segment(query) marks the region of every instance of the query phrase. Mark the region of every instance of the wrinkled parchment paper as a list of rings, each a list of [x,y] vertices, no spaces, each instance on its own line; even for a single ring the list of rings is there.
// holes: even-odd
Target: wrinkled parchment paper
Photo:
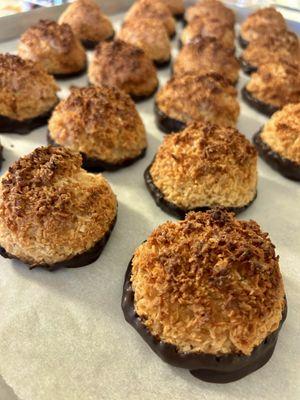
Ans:
[[[124,273],[134,250],[150,233],[157,225],[170,218],[156,207],[143,182],[143,171],[150,162],[163,136],[154,125],[153,100],[138,105],[148,133],[149,147],[146,158],[127,168],[114,173],[105,173],[119,200],[118,221],[111,237],[99,260],[92,265],[79,269],[60,270],[54,273],[36,269],[30,272],[23,264],[0,258],[0,373],[8,387],[0,379],[0,400],[154,400],[158,399],[167,400],[253,400],[295,400],[300,398],[300,328],[300,185],[284,178],[270,169],[263,161],[259,160],[259,177],[258,198],[250,208],[239,217],[245,219],[254,218],[270,235],[277,248],[285,283],[289,307],[288,318],[281,332],[276,350],[270,362],[263,368],[240,381],[224,385],[204,383],[192,377],[188,372],[163,363],[124,320],[120,305]],[[5,159],[3,173],[14,160],[46,142],[46,126],[26,136],[12,135],[1,135]],[[241,116],[237,127],[250,138],[265,121],[264,117],[242,104]],[[85,86],[87,77],[73,80],[60,81],[61,97],[66,97],[70,85]],[[16,51],[16,41],[0,45],[0,51]],[[168,78],[169,69],[160,72],[161,84]],[[241,74],[239,88],[247,79]]]

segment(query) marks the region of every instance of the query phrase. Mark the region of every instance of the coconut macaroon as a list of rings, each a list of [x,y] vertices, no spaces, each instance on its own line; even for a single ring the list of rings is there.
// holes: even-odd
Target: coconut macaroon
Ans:
[[[168,34],[163,24],[160,20],[151,18],[140,18],[138,19],[131,19],[124,23],[118,35],[118,38],[137,47],[141,48],[150,59],[159,67],[164,66],[169,64],[171,56],[171,46]]]
[[[298,62],[285,62],[277,63],[275,62],[262,65],[258,68],[257,72],[253,73],[250,80],[247,85],[243,88],[242,93],[244,100],[252,107],[269,116],[289,103],[296,103],[300,102],[300,66]]]
[[[240,58],[243,70],[247,73],[251,73],[257,71],[258,67],[268,63],[292,61],[299,62],[300,60],[300,46],[298,36],[292,32],[284,31],[279,34],[267,34],[256,39],[250,42]]]
[[[166,29],[169,36],[172,37],[176,34],[176,24],[174,19],[167,5],[165,5],[163,1],[143,0],[137,0],[132,6],[129,10],[125,17],[125,22],[131,20],[136,20],[142,18],[149,18],[156,19],[162,22]]]
[[[215,17],[204,18],[202,17],[194,17],[184,29],[181,35],[180,46],[187,44],[198,36],[203,37],[212,37],[216,39],[222,46],[233,51],[234,51],[235,47],[235,35],[233,30],[231,26],[226,23],[221,22]]]
[[[175,18],[181,18],[184,14],[184,8],[185,10],[184,4],[184,0],[157,0],[159,1],[167,6],[172,14]]]
[[[85,71],[87,61],[85,51],[79,40],[72,31],[71,27],[67,24],[58,24],[57,22],[48,20],[41,20],[35,25],[26,30],[21,37],[18,49],[19,56],[27,60],[38,62],[45,68],[47,72],[61,78],[79,75]]]
[[[275,32],[279,34],[287,29],[286,23],[281,13],[277,11],[274,7],[268,7],[259,9],[252,14],[242,23],[239,38],[240,43],[242,47],[246,47],[251,41],[263,36],[269,33]]]
[[[257,189],[257,153],[255,147],[235,128],[218,126],[196,121],[190,124],[184,131],[175,134],[166,136],[153,161],[145,173],[146,184],[157,205],[170,214],[180,218],[184,217],[188,211],[202,211],[215,206],[222,206],[237,213],[249,206],[255,200]]]
[[[16,133],[25,134],[41,126],[46,125],[51,113],[58,101],[57,92],[59,89],[53,77],[46,72],[40,65],[33,62],[24,60],[15,55],[9,54],[0,54],[0,132],[5,133]]]
[[[86,48],[91,49],[95,47],[100,41],[112,39],[114,35],[114,29],[112,24],[108,17],[103,12],[95,0],[76,0],[75,2],[69,5],[59,18],[59,24],[66,23],[70,25],[74,33]]]
[[[213,73],[200,75],[198,74],[186,74],[174,77],[165,84],[159,91],[156,96],[155,108],[156,122],[159,128],[165,133],[178,132],[185,128],[187,124],[195,120],[199,120],[206,121],[223,126],[235,126],[239,115],[240,108],[236,97],[237,93],[236,89],[225,79],[220,75]]]
[[[237,83],[239,73],[240,65],[233,52],[232,49],[228,49],[222,46],[222,45],[215,37],[204,37],[198,36],[183,47],[180,51],[174,63],[173,68],[174,74],[193,73],[200,73],[202,74],[212,72],[218,73],[224,77],[233,84]]]
[[[258,224],[254,221],[237,220],[233,214],[217,208],[205,213],[189,213],[184,221],[176,222],[168,221],[157,227],[143,244],[137,248],[127,270],[123,291],[122,306],[125,318],[137,331],[160,358],[174,366],[189,369],[194,376],[205,381],[223,383],[230,382],[241,378],[263,366],[270,358],[274,350],[280,329],[286,317],[287,309],[283,282],[275,249],[267,233],[262,232]]]
[[[154,65],[150,58],[139,48],[123,41],[119,40],[115,40],[111,42],[101,42],[96,48],[92,61],[89,66],[88,75],[90,84],[97,86],[105,85],[118,87],[130,95],[135,100],[140,100],[146,98],[151,97],[157,89],[158,85],[157,73]]]
[[[185,18],[186,22],[190,23],[194,17],[200,17],[204,19],[215,18],[219,20],[222,23],[229,25],[233,29],[235,21],[235,15],[233,11],[229,8],[224,5],[221,1],[215,0],[202,0],[197,2],[186,10],[185,14]]]
[[[0,252],[3,257],[18,259],[32,267],[42,266],[50,270],[60,267],[79,267],[89,264],[98,258],[108,238],[116,220],[117,208],[116,198],[108,183],[101,174],[89,174],[81,168],[81,155],[65,148],[48,146],[37,148],[31,153],[21,158],[12,165],[2,179],[0,185]]]
[[[281,110],[275,113],[272,117],[258,133],[254,137],[254,142],[262,158],[273,168],[279,172],[284,176],[291,179],[300,181],[300,102],[296,104],[288,104]]]
[[[103,87],[74,88],[69,97],[61,101],[54,111],[49,123],[49,141],[82,153],[83,157],[83,168],[94,171],[113,170],[130,165],[145,154],[147,143],[145,129],[134,103],[128,95],[117,88],[101,86]]]

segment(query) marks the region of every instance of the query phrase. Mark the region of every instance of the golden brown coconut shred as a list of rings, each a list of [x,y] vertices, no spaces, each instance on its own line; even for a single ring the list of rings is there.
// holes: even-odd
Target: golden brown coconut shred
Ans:
[[[233,84],[237,83],[240,65],[232,50],[227,48],[223,47],[222,43],[215,38],[208,36],[206,37],[198,36],[184,46],[179,53],[174,64],[174,74],[179,75],[186,73],[204,74],[213,72],[221,75]]]
[[[58,99],[56,93],[59,89],[53,77],[46,72],[41,66],[31,61],[22,59],[16,55],[8,54],[0,54],[0,114],[13,119],[22,120],[36,117],[48,111],[57,103]]]
[[[70,25],[75,35],[81,40],[100,41],[112,37],[114,32],[113,26],[108,17],[102,13],[101,9],[95,0],[78,0],[75,2],[71,3],[59,18],[59,24],[66,23]]]
[[[135,107],[135,104],[127,94],[114,87],[104,87],[99,87],[79,88],[73,89],[69,97],[61,102],[56,108],[49,121],[49,130],[50,136],[56,143],[84,153],[90,157],[94,157],[112,163],[116,163],[129,158],[137,157],[147,145],[145,129],[142,121]]]
[[[135,2],[129,10],[125,17],[125,21],[131,20],[131,19],[135,20],[141,18],[152,18],[160,20],[164,25],[169,35],[170,36],[174,36],[176,29],[176,23],[168,7],[164,3],[160,1],[146,0],[140,0]]]
[[[158,84],[158,80],[155,66],[148,56],[140,49],[130,44],[120,40],[115,40],[112,42],[102,42],[96,47],[93,59],[89,67],[88,75],[90,83],[94,85],[101,85],[116,86],[123,90],[127,93],[136,96],[152,94]]]
[[[21,158],[11,166],[2,179],[0,189],[0,244],[9,253],[29,264],[51,264],[71,258],[92,248],[104,235],[109,229],[116,215],[116,199],[109,185],[101,174],[93,175],[80,168],[82,160],[80,155],[64,148],[50,146],[38,148],[28,155]]]
[[[278,63],[274,62],[262,65],[258,68],[257,72],[253,73],[246,87],[253,97],[265,103],[281,108],[289,103],[296,103],[300,102],[300,64],[292,60]]]
[[[240,108],[236,97],[237,93],[236,89],[225,79],[220,75],[215,73],[201,74],[190,74],[176,75],[167,82],[158,92],[156,96],[156,103],[159,109],[169,117],[187,123],[189,123],[195,120],[203,120],[223,126],[235,126],[239,115]]]
[[[220,205],[230,207],[242,207],[252,201],[256,194],[257,176],[257,154],[254,146],[243,135],[233,128],[216,126],[199,122],[193,122],[183,132],[166,136],[158,150],[150,170],[151,176],[154,183],[159,189],[167,200],[187,210],[199,207]]]
[[[35,25],[26,30],[21,37],[18,49],[18,54],[24,59],[29,59],[40,63],[49,73],[56,74],[66,74],[75,73],[84,69],[86,65],[86,53],[78,38],[74,34],[71,28],[68,24],[63,24],[59,25],[56,21],[42,20]]]
[[[197,2],[188,8],[185,13],[185,18],[187,22],[191,22],[193,18],[197,17],[201,17],[205,19],[213,17],[218,19],[220,21],[229,25],[233,28],[235,21],[235,15],[233,11],[229,8],[224,5],[223,2],[216,0],[202,0]]]
[[[248,17],[241,26],[241,34],[242,38],[249,42],[258,38],[270,32],[279,34],[286,30],[286,23],[284,18],[281,13],[277,11],[274,7],[269,7],[265,8],[259,9]]]
[[[300,164],[300,102],[296,104],[289,104],[279,111],[274,114],[270,120],[268,120],[263,129],[261,135],[263,141],[267,143],[271,148],[282,156],[299,164]]]
[[[255,221],[240,221],[234,218],[233,214],[218,210],[205,213],[190,213],[183,222],[166,222],[155,229],[146,242],[137,249],[133,258],[132,283],[135,294],[135,308],[145,325],[155,337],[178,347],[181,352],[201,352],[214,354],[239,353],[250,355],[254,347],[258,345],[272,332],[278,328],[284,304],[284,290],[277,257],[273,246],[267,234],[262,232]]]
[[[52,46],[60,53],[68,53],[73,45],[74,39],[74,35],[70,26],[67,24],[58,25],[55,21],[47,20],[40,20],[37,24],[29,28],[22,36],[21,41],[26,44],[31,45],[35,43],[35,41],[44,40],[51,42]]]

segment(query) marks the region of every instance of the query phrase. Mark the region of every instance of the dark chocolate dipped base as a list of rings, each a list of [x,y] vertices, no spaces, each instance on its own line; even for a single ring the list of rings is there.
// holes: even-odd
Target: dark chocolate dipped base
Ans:
[[[85,153],[81,152],[82,158],[82,168],[90,172],[116,171],[120,169],[131,165],[137,161],[145,156],[147,148],[144,148],[141,152],[137,157],[129,158],[125,159],[120,162],[116,163],[110,163],[99,159],[94,157],[88,157]],[[57,144],[50,136],[49,132],[48,130],[47,136],[47,140],[49,145],[60,147],[62,145]]]
[[[43,114],[33,118],[20,121],[8,118],[4,116],[0,116],[0,133],[15,133],[25,135],[23,134],[28,134],[32,131],[42,126],[47,125],[49,119],[56,105],[50,109],[50,110]]]
[[[49,271],[54,271],[61,268],[78,268],[86,266],[94,262],[98,259],[102,252],[109,238],[114,227],[116,222],[117,216],[116,216],[111,225],[109,229],[105,234],[92,248],[85,252],[77,255],[70,259],[63,261],[51,264],[41,264],[31,265],[27,264],[18,258],[14,256],[7,252],[4,248],[0,246],[0,255],[4,257],[4,258],[15,259],[20,261],[28,266],[30,270],[39,267],[43,268]]]
[[[158,84],[153,91],[150,94],[146,95],[136,95],[129,93],[128,94],[132,99],[133,101],[137,103],[145,101],[149,99],[154,96],[154,95],[157,91],[159,86]],[[94,84],[89,81],[88,82],[88,86],[95,86]]]
[[[159,69],[161,69],[165,68],[169,66],[171,62],[171,57],[167,60],[161,61],[159,60],[155,60],[154,62],[155,66]]]
[[[265,103],[258,99],[257,99],[244,87],[241,92],[242,93],[242,97],[248,105],[255,109],[261,113],[266,115],[269,116],[273,115],[274,113],[280,109],[281,108]]]
[[[191,209],[185,209],[181,208],[175,204],[170,202],[164,198],[164,195],[154,183],[151,176],[150,171],[152,164],[152,162],[147,168],[144,173],[144,177],[146,186],[149,192],[153,198],[157,206],[162,209],[166,213],[179,219],[184,219],[187,213],[192,211],[199,212],[199,211],[203,212],[215,208],[212,206],[206,206],[198,207]],[[242,207],[226,207],[226,210],[233,212],[237,215],[246,209],[256,200],[257,193],[252,200],[246,205]]]
[[[239,60],[241,67],[244,72],[245,73],[249,75],[250,75],[254,72],[256,72],[258,68],[254,66],[253,66],[243,59],[243,57],[240,57]]]
[[[153,91],[150,94],[146,95],[136,95],[129,93],[129,94],[133,101],[137,103],[145,101],[153,97],[156,92],[157,92],[159,85],[157,85]]]
[[[253,136],[253,142],[257,149],[259,154],[272,168],[280,173],[287,178],[293,180],[300,181],[300,164],[297,163],[282,156],[271,148],[261,137],[261,129]]]
[[[94,41],[90,40],[86,39],[88,40],[81,40],[82,45],[88,50],[92,50],[101,42],[99,41]],[[111,36],[106,39],[102,40],[105,41],[111,41],[113,40],[115,36],[115,31]]]
[[[69,73],[58,73],[52,74],[55,78],[59,80],[62,79],[69,79],[76,78],[82,76],[86,73],[87,69],[87,64],[83,69],[75,72]]]
[[[146,148],[142,150],[142,151],[137,157],[129,158],[125,159],[118,163],[113,164],[100,160],[96,158],[86,156],[86,154],[82,153],[81,152],[83,161],[82,164],[82,168],[90,172],[116,171],[122,168],[128,167],[144,157],[146,153]]]
[[[203,353],[185,353],[179,352],[176,346],[159,340],[151,334],[135,311],[134,304],[134,293],[130,279],[131,278],[132,260],[131,260],[126,272],[122,298],[122,309],[126,320],[141,336],[156,354],[165,362],[174,366],[190,370],[191,374],[197,378],[207,382],[220,383],[227,383],[235,381],[242,378],[260,368],[269,360],[273,353],[281,327],[287,316],[287,304],[283,310],[281,322],[278,329],[268,336],[259,346],[255,347],[250,356],[239,354],[216,355]]]
[[[186,123],[183,122],[172,118],[168,116],[158,108],[158,106],[156,102],[154,106],[155,119],[157,127],[163,132],[169,134],[167,133],[172,133],[181,131],[186,128]]]
[[[173,16],[177,21],[181,21],[184,17],[184,12],[176,14],[173,15]]]
[[[238,40],[240,47],[244,48],[244,49],[249,45],[249,41],[248,41],[244,39],[243,39],[241,35],[238,35]]]

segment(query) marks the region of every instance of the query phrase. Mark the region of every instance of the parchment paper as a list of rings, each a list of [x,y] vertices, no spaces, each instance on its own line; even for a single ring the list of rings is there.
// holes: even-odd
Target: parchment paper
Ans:
[[[224,385],[204,383],[192,377],[188,372],[163,363],[124,320],[120,305],[124,273],[134,250],[150,233],[156,226],[170,218],[156,207],[143,182],[143,172],[151,160],[163,136],[154,125],[153,100],[142,103],[138,107],[147,129],[149,146],[146,158],[127,168],[114,173],[105,173],[118,198],[119,208],[117,225],[100,259],[92,265],[79,269],[60,270],[54,273],[36,269],[30,272],[23,264],[0,258],[0,373],[5,381],[12,389],[5,387],[0,392],[0,400],[16,399],[13,390],[20,400],[157,400],[200,400],[248,400],[252,399],[295,400],[300,398],[299,380],[300,376],[299,330],[300,302],[300,223],[299,219],[300,191],[299,184],[285,179],[270,169],[263,161],[259,160],[259,177],[258,198],[250,208],[239,217],[245,219],[253,218],[270,234],[279,254],[289,305],[288,318],[281,332],[276,350],[270,362],[263,368],[240,381]],[[46,143],[46,126],[26,136],[12,135],[1,135],[5,159],[3,173],[10,163],[38,146]],[[241,116],[237,127],[250,138],[265,121],[264,117],[242,104]],[[59,81],[62,88],[61,97],[67,96],[69,85],[86,85],[86,77],[74,80]],[[0,51],[16,51],[16,41],[0,45]],[[168,78],[169,69],[159,73],[161,84]],[[239,88],[247,79],[241,75]]]

